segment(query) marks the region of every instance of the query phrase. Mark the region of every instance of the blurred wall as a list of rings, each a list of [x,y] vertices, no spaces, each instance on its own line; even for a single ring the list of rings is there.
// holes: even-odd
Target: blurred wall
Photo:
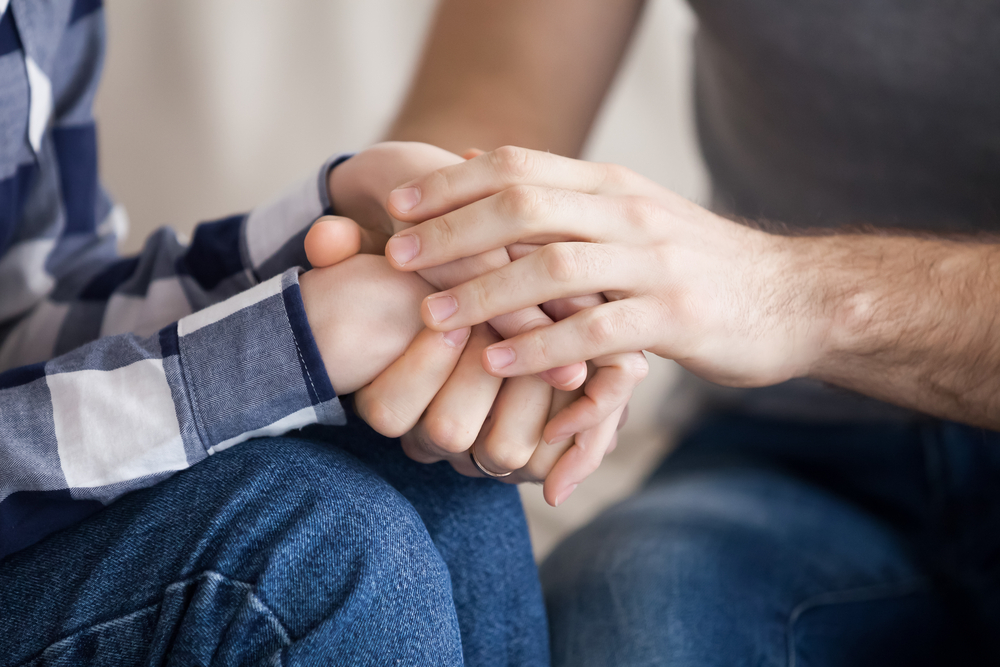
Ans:
[[[113,195],[127,206],[134,228],[126,249],[135,249],[152,228],[166,224],[188,231],[195,222],[246,209],[317,166],[331,153],[359,149],[379,138],[397,107],[418,57],[423,35],[435,4],[433,0],[171,0],[106,0],[109,42],[104,81],[97,101],[103,178]],[[600,118],[586,157],[622,163],[690,197],[701,198],[705,181],[692,133],[688,81],[691,14],[680,0],[651,0],[641,32]]]
[[[133,227],[123,249],[135,251],[152,229],[166,224],[188,233],[196,222],[246,210],[318,167],[332,153],[357,150],[380,139],[406,89],[435,0],[171,0],[105,0],[110,41],[103,85],[97,101],[103,179],[114,197],[126,205]],[[586,151],[586,158],[623,164],[694,200],[703,199],[706,177],[695,145],[690,94],[690,40],[695,21],[683,0],[650,0],[643,24],[603,110]],[[636,485],[656,457],[665,437],[656,416],[663,405],[663,394],[675,375],[673,365],[654,358],[654,369],[631,404],[632,417],[620,448],[557,514],[545,508],[535,487],[525,488],[537,550],[542,555],[560,535]]]

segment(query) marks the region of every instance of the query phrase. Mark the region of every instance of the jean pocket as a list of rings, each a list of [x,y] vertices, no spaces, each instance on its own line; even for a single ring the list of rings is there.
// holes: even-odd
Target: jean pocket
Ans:
[[[273,665],[282,649],[290,644],[288,633],[275,615],[255,594],[252,585],[229,578],[216,572],[205,572],[195,577],[169,585],[160,602],[118,618],[87,627],[51,645],[22,667],[52,667],[70,665],[86,665],[90,667],[142,667],[156,665]]]

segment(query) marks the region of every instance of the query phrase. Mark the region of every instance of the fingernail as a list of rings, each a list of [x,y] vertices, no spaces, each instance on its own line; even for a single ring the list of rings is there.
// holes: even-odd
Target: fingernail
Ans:
[[[471,331],[471,328],[462,328],[443,334],[444,340],[449,346],[454,348],[462,345],[469,336]]]
[[[495,348],[488,348],[486,355],[491,367],[494,371],[499,370],[508,366],[515,360],[515,354],[512,348],[506,347],[497,347]]]
[[[578,484],[573,484],[562,492],[555,500],[554,506],[557,507],[567,499],[573,492],[577,488]]]
[[[574,364],[572,365],[551,369],[542,373],[543,379],[551,380],[562,387],[571,386],[580,382],[582,378],[581,377],[585,378],[587,372],[585,364]]]
[[[457,301],[453,297],[446,295],[441,296],[433,296],[428,298],[427,305],[431,315],[436,323],[442,322],[450,317],[457,311],[458,307]]]
[[[402,266],[413,259],[419,252],[419,238],[413,235],[403,235],[401,236],[394,236],[389,239],[386,245],[386,251],[398,265]]]
[[[400,212],[408,212],[416,206],[420,202],[421,196],[420,190],[415,187],[409,187],[393,190],[389,196],[389,203]]]

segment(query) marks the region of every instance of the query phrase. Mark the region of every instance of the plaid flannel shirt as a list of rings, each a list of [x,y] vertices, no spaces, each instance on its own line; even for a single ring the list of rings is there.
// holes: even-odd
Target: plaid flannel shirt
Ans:
[[[277,434],[313,423],[343,424],[343,413],[310,331],[299,291],[297,266],[306,265],[302,242],[309,227],[329,206],[325,177],[333,162],[283,196],[248,213],[200,225],[187,246],[166,228],[151,235],[138,257],[120,259],[115,250],[125,218],[98,183],[95,127],[91,109],[102,63],[105,33],[101,0],[0,0],[0,371],[0,530],[0,558],[85,517],[127,492],[146,487],[215,453],[252,437]]]

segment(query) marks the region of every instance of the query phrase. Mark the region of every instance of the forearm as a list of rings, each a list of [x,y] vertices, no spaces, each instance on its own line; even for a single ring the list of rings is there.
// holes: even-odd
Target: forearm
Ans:
[[[997,314],[1000,310],[1000,246],[988,243],[963,242],[865,234],[787,240],[797,268],[788,275],[800,274],[799,286],[791,289],[817,306],[809,316],[828,328],[828,336],[808,375],[884,400],[940,417],[1000,430],[1000,330],[997,325]]]
[[[400,269],[419,270],[515,242],[546,243],[541,250],[492,272],[428,298],[422,310],[425,324],[442,330],[474,324],[519,307],[600,290],[612,301],[552,325],[491,345],[484,353],[491,372],[501,378],[537,373],[559,365],[639,348],[676,361],[707,380],[732,387],[761,387],[805,375],[940,417],[1000,430],[1000,335],[995,324],[1000,303],[1000,244],[872,234],[791,237],[765,233],[720,217],[629,172],[530,151],[506,151],[470,160],[400,187],[421,192],[419,203],[393,214],[415,225],[387,244],[387,254]],[[433,217],[488,187],[500,195]],[[395,250],[406,245],[420,252],[397,258]]]
[[[512,0],[504,2],[443,0],[438,10],[421,63],[406,100],[389,134],[390,139],[428,142],[459,153],[473,146],[487,150],[506,144],[533,147],[567,155],[578,154],[624,52],[644,4],[642,0],[609,3],[598,0],[554,0],[547,2]]]

